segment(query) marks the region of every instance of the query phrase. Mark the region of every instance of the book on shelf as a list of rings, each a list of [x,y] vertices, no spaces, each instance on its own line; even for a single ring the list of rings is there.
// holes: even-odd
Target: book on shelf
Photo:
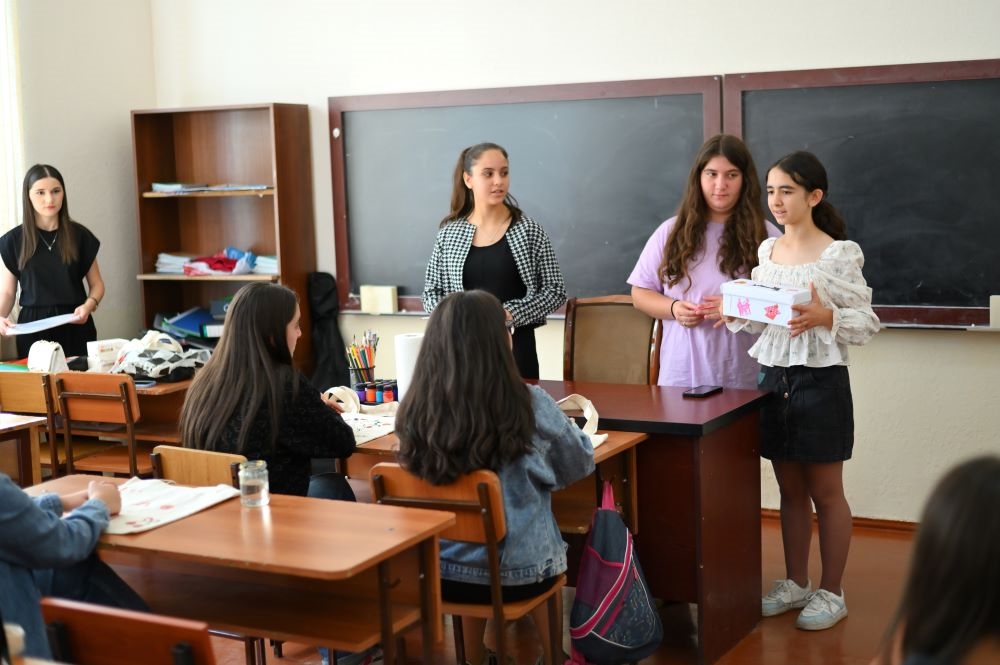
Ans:
[[[208,184],[202,183],[157,182],[151,183],[151,191],[165,193],[175,193],[193,191],[201,191],[208,187]]]
[[[202,337],[207,338],[217,338],[221,336],[224,324],[220,322],[210,323],[202,324],[201,329]]]

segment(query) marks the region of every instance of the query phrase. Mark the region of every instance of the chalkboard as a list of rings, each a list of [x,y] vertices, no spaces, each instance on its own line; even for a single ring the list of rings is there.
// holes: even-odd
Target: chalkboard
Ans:
[[[988,296],[1000,293],[1000,183],[995,162],[1000,150],[1000,60],[726,76],[724,87],[724,124],[726,131],[744,136],[765,181],[767,167],[788,152],[804,148],[816,154],[829,171],[829,199],[846,218],[849,238],[858,242],[866,255],[864,270],[878,314],[886,324],[961,326],[988,322]]]
[[[509,152],[512,193],[525,213],[540,223],[551,239],[571,297],[628,293],[626,280],[652,230],[676,211],[693,158],[706,137],[720,131],[721,90],[719,77],[696,78],[376,96],[329,98],[338,280],[343,308],[356,307],[360,284],[397,285],[403,307],[418,310],[425,270],[441,218],[448,212],[453,169],[462,148],[483,141],[497,142]]]

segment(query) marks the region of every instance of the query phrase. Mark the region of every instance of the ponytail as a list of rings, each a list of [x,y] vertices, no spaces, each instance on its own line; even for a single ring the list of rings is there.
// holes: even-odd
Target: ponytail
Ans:
[[[813,208],[813,221],[817,227],[835,240],[847,240],[846,224],[842,217],[837,210],[825,197],[824,191],[824,199]]]

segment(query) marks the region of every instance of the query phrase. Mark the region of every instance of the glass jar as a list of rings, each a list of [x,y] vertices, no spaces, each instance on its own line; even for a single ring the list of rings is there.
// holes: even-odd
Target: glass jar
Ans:
[[[243,506],[254,507],[266,506],[269,502],[269,483],[267,466],[265,460],[251,460],[240,463],[239,474],[239,480],[241,496],[241,502]]]

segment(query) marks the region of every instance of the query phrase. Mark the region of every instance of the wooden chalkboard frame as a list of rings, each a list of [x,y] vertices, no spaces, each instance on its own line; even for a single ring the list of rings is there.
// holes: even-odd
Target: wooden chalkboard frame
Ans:
[[[647,97],[700,94],[703,101],[704,138],[720,133],[722,125],[721,76],[702,76],[665,79],[658,79],[449,91],[334,97],[328,98],[330,137],[331,171],[333,196],[335,255],[339,302],[342,310],[360,310],[359,295],[350,293],[351,273],[347,193],[343,133],[344,114],[355,111],[483,105],[497,105],[521,103]],[[422,311],[420,297],[399,297],[400,310]]]
[[[923,83],[1000,78],[1000,59],[935,63],[758,73],[726,74],[723,84],[723,126],[726,132],[740,136],[748,141],[753,138],[744,136],[744,93],[756,91],[785,90],[796,88],[877,85],[904,83]],[[989,307],[899,306],[874,306],[883,324],[901,327],[962,327],[989,324]],[[766,168],[766,164],[757,164],[762,168]]]

